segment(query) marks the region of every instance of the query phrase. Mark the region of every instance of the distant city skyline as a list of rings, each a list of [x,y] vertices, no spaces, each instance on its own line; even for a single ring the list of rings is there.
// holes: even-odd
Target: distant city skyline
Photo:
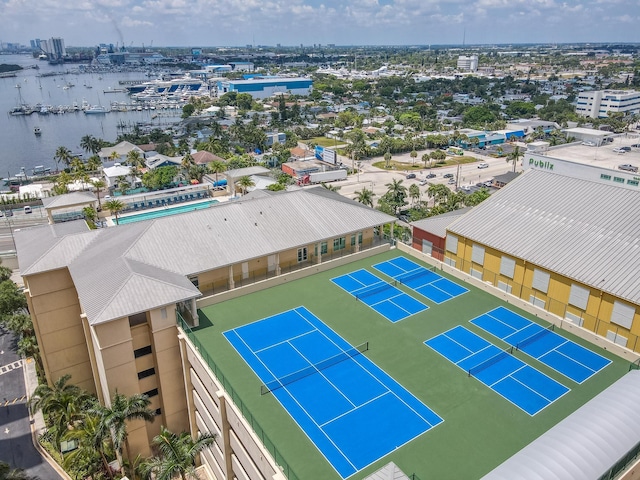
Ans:
[[[640,43],[640,0],[634,0],[509,0],[353,0],[345,2],[338,0],[84,0],[76,2],[56,0],[0,0],[0,41],[29,45],[29,40],[37,38],[64,37],[66,46],[92,46],[101,43],[142,46],[200,46],[333,44],[340,45],[396,45],[469,44],[607,42]]]

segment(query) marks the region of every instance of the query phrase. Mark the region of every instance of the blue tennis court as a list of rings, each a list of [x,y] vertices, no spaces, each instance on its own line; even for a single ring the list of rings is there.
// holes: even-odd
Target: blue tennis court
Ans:
[[[439,304],[463,294],[469,290],[433,271],[426,268],[404,257],[400,256],[393,259],[373,265],[374,268],[407,286],[437,304]]]
[[[365,269],[362,269],[331,279],[332,282],[355,297],[392,322],[396,322],[427,309],[426,305],[408,295],[389,283],[384,281]]]
[[[571,390],[507,352],[501,349],[462,326],[457,326],[452,329],[428,340],[424,343],[466,372],[527,413],[533,416]]]
[[[441,418],[367,358],[358,347],[353,347],[304,307],[299,307],[226,332],[223,334],[264,384],[263,389],[270,391],[340,475],[345,478],[357,472],[442,422]]]
[[[611,363],[611,361],[600,355],[567,339],[547,328],[541,326],[515,313],[504,307],[499,307],[471,320],[473,324],[522,351],[577,383],[582,383]]]

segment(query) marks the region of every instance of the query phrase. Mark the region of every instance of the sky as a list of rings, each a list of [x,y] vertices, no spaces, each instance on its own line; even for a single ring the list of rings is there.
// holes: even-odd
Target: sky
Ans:
[[[640,42],[640,0],[315,0],[0,0],[0,42],[15,42],[28,45],[30,39],[39,38],[63,37],[67,46],[92,46],[101,43],[141,46],[186,46],[190,47],[254,45],[312,45],[316,44],[357,45],[410,45],[526,43],[619,42]]]

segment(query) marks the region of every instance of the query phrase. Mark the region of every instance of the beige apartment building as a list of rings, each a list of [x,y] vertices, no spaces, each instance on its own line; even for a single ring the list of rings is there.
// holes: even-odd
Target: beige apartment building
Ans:
[[[106,404],[115,391],[128,395],[139,393],[148,395],[157,414],[154,423],[135,422],[129,428],[129,438],[134,454],[148,455],[150,442],[163,425],[174,431],[205,429],[219,433],[224,443],[205,457],[222,452],[225,471],[214,478],[244,478],[232,469],[241,470],[237,459],[241,457],[246,466],[250,455],[241,456],[241,444],[250,444],[252,449],[260,448],[247,427],[236,422],[239,434],[215,427],[205,414],[195,415],[194,403],[204,402],[226,419],[218,425],[228,425],[235,407],[224,408],[224,394],[207,383],[208,374],[193,375],[196,369],[188,359],[198,354],[179,341],[175,312],[189,325],[198,325],[196,298],[226,292],[230,296],[241,286],[277,280],[280,276],[309,267],[320,268],[325,260],[361,255],[389,247],[382,237],[383,225],[393,223],[394,218],[322,188],[271,193],[257,192],[243,199],[180,215],[90,231],[82,220],[15,232],[20,270],[48,381],[52,381],[67,373],[72,375],[72,382],[97,395]],[[269,455],[263,455],[265,470],[278,471]],[[199,392],[195,399],[185,388]]]

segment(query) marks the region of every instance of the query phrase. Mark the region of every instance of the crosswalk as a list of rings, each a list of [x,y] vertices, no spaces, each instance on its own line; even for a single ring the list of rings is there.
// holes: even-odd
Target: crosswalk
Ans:
[[[10,372],[17,369],[21,368],[23,364],[23,360],[21,359],[9,364],[0,366],[0,375],[2,375]]]

